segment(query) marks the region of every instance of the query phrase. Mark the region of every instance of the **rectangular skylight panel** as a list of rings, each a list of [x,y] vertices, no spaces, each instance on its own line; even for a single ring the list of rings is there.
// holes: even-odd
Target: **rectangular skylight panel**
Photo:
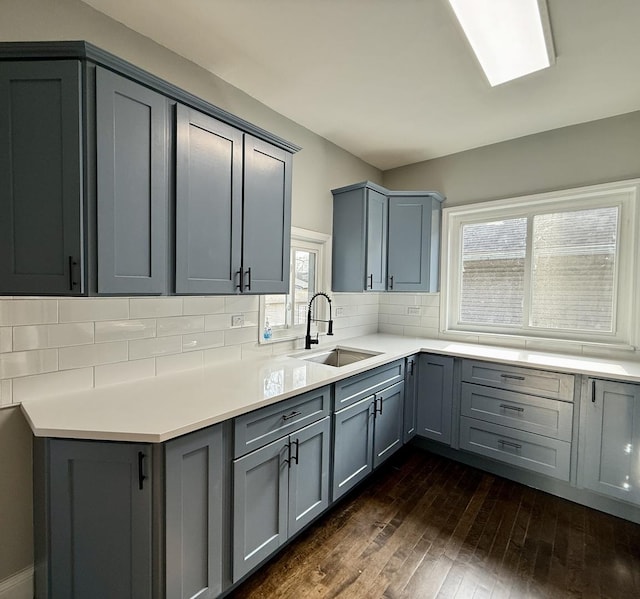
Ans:
[[[551,66],[554,60],[550,28],[545,0],[449,0],[452,7],[491,85],[495,86]]]

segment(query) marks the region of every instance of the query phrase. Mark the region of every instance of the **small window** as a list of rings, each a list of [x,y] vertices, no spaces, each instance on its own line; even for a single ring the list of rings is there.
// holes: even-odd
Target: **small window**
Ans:
[[[454,208],[445,209],[443,220],[444,239],[441,313],[443,331],[486,334],[504,334],[572,341],[634,345],[637,337],[635,316],[632,310],[635,282],[634,269],[637,180]]]
[[[266,295],[261,297],[260,306],[260,314],[261,320],[259,337],[261,342],[266,342],[304,337],[308,304],[314,293],[323,289],[324,282],[323,271],[325,259],[325,248],[330,236],[292,227],[290,275],[290,292],[285,295]],[[271,330],[271,338],[265,338],[264,329],[267,325]],[[323,305],[314,306],[314,310],[324,310]],[[317,313],[313,317],[324,318],[324,313]]]

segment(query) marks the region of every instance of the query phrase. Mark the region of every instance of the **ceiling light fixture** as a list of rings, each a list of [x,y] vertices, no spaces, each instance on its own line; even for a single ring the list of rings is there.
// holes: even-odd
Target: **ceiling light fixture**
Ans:
[[[492,87],[548,67],[555,63],[555,57],[546,0],[448,0]]]

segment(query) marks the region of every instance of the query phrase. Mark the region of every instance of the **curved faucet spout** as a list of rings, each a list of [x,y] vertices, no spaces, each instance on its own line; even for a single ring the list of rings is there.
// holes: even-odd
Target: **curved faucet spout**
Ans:
[[[314,339],[311,338],[310,328],[312,320],[316,322],[328,322],[328,328],[327,335],[333,335],[333,325],[332,314],[331,299],[327,293],[323,292],[317,292],[312,297],[308,305],[305,341],[305,349],[311,349],[311,344],[318,344],[318,336]],[[319,296],[325,297],[329,305],[329,320],[313,319],[312,316],[312,305],[314,301]]]

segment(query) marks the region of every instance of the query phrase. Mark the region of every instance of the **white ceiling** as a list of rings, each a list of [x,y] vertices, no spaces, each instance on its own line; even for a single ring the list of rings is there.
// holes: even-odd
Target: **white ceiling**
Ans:
[[[640,109],[640,0],[547,0],[557,57],[554,67],[491,89],[466,42],[446,0],[84,0],[88,4],[212,72],[258,100],[382,170],[404,165],[538,132]]]

